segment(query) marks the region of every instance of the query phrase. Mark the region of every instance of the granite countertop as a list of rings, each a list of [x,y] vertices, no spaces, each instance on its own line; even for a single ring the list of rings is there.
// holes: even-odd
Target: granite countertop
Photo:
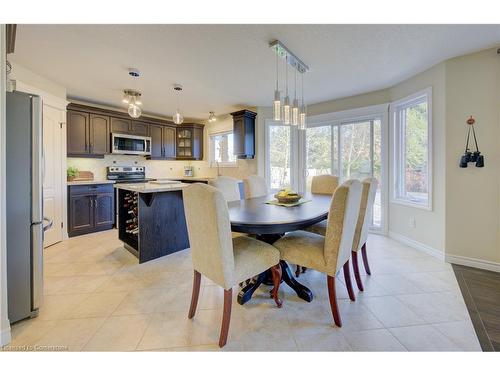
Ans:
[[[173,177],[169,177],[161,178],[157,178],[157,180],[172,180],[177,181],[181,180],[188,181],[195,181],[193,182],[199,181],[206,182],[210,181],[214,179],[213,177],[190,177],[180,176],[177,176]]]
[[[174,191],[178,191],[184,188],[189,186],[189,184],[172,181],[172,183],[166,184],[158,184],[147,182],[149,183],[129,183],[121,184],[119,183],[114,185],[115,188],[125,190],[132,191],[140,193],[152,193]]]
[[[88,181],[90,180],[84,181],[80,181],[76,180],[78,181],[67,181],[67,183],[65,183],[69,186],[74,185],[89,185],[108,184],[114,184],[115,182],[116,181],[106,180],[94,180]]]

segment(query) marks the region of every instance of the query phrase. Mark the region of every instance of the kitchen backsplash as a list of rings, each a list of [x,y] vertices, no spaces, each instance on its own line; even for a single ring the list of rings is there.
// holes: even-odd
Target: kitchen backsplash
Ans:
[[[141,156],[119,155],[105,155],[104,159],[82,158],[67,158],[67,166],[90,171],[94,173],[94,180],[106,179],[106,167],[111,166],[128,166],[132,165],[145,166],[147,177],[154,178],[173,178],[182,176],[184,172],[184,166],[189,165],[193,166],[195,177],[217,177],[217,167],[210,167],[208,162],[204,161],[184,161],[148,160]],[[252,174],[257,174],[257,164],[256,160],[238,160],[238,167],[219,168],[222,175],[243,179]]]

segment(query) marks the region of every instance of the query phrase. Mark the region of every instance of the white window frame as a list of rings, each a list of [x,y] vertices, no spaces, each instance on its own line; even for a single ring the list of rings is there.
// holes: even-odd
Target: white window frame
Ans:
[[[308,118],[307,128],[323,126],[333,126],[339,140],[339,146],[337,150],[337,163],[340,163],[342,146],[341,134],[340,129],[342,125],[365,120],[370,120],[374,118],[380,118],[381,124],[381,182],[382,187],[381,192],[381,203],[383,211],[382,221],[380,227],[371,227],[370,231],[376,233],[387,234],[388,230],[389,216],[388,197],[389,193],[388,164],[388,144],[389,136],[388,132],[389,114],[389,103],[377,105],[312,116]],[[300,184],[299,191],[305,191],[306,183],[306,164],[307,152],[306,147],[305,132],[299,132],[300,139],[299,141],[300,151],[300,169],[302,173],[300,177]],[[342,170],[338,164],[339,178],[342,178]],[[371,136],[370,143],[373,144],[373,131],[371,131]],[[332,142],[333,140],[333,131],[332,133]]]
[[[298,153],[294,151],[299,149],[298,136],[298,127],[291,125],[285,125],[281,122],[278,122],[267,118],[265,121],[265,177],[268,188],[272,191],[276,191],[277,189],[271,189],[270,166],[270,136],[269,132],[271,126],[282,126],[290,128],[290,139],[291,137],[290,152],[291,159],[290,162],[290,182],[292,190],[299,190],[300,181],[299,180],[299,160]]]
[[[227,130],[229,131],[224,131],[211,133],[207,136],[209,136],[209,165],[212,167],[217,166],[217,164],[215,160],[215,142],[213,138],[213,137],[227,135],[232,133],[234,138],[233,130]],[[222,162],[218,163],[219,167],[236,167],[238,166],[237,157],[234,162]]]
[[[432,86],[401,99],[390,103],[390,121],[392,128],[392,148],[393,178],[391,186],[391,203],[431,211],[433,210],[433,138],[432,115]],[[427,188],[428,194],[427,203],[420,203],[407,199],[399,197],[398,192],[401,188],[403,181],[401,178],[402,167],[405,163],[402,162],[402,157],[403,150],[400,125],[397,121],[397,113],[403,107],[409,107],[420,102],[425,97],[427,101],[427,122],[428,144],[427,156],[428,164]]]

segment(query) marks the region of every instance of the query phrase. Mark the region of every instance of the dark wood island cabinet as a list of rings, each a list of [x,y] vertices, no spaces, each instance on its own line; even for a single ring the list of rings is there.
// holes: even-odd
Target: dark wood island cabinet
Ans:
[[[116,184],[115,187],[118,191],[118,237],[123,242],[126,249],[136,256],[141,263],[185,249],[189,247],[189,242],[186,225],[182,195],[182,189],[189,185],[181,183],[174,183],[170,185],[157,185],[149,183],[140,183],[138,184]]]

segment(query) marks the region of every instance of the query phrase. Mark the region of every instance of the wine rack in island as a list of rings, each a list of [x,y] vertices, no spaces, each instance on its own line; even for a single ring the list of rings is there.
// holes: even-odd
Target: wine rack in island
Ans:
[[[119,237],[125,244],[127,249],[136,255],[138,255],[139,236],[139,211],[138,192],[119,190],[119,208],[118,206],[119,214],[118,221],[119,219]]]

